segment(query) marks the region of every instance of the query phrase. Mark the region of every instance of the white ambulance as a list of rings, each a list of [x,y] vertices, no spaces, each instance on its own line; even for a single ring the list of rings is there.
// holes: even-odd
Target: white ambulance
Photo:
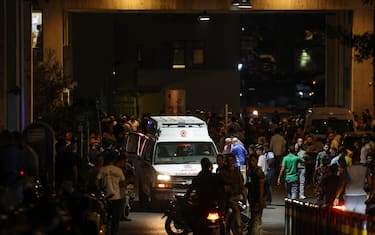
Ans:
[[[184,194],[191,183],[193,178],[201,171],[200,160],[205,157],[209,158],[211,162],[216,163],[217,149],[215,144],[209,135],[207,125],[203,120],[193,116],[151,116],[147,124],[147,133],[130,133],[127,142],[127,150],[129,156],[133,156],[133,163],[136,169],[136,175],[139,200],[145,202],[151,201],[153,205],[157,202],[170,200],[176,194]],[[214,164],[214,169],[216,168],[216,164]]]

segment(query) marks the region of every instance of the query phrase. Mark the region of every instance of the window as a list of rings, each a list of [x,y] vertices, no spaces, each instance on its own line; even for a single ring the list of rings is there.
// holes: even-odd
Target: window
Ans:
[[[40,44],[42,43],[41,39],[42,31],[42,12],[38,11],[33,11],[32,14],[32,24],[31,28],[32,34],[32,48],[36,48],[41,46]]]
[[[204,42],[200,41],[195,41],[194,43],[193,41],[192,56],[192,63],[194,67],[198,67],[203,65],[204,63],[204,55],[205,57],[204,50]]]
[[[216,162],[216,152],[213,143],[207,142],[159,142],[156,147],[155,164],[174,164],[195,163],[199,163],[202,158],[205,157],[209,158],[212,162]]]
[[[43,39],[42,20],[42,12],[40,11],[33,11],[32,13],[31,32],[31,43],[33,50],[33,55],[35,60],[40,61],[43,59]]]
[[[200,65],[204,63],[204,50],[202,49],[193,49],[193,64],[196,65]]]
[[[172,68],[175,69],[185,69],[186,65],[185,64],[185,42],[183,41],[175,41],[177,42],[173,42],[172,51]]]

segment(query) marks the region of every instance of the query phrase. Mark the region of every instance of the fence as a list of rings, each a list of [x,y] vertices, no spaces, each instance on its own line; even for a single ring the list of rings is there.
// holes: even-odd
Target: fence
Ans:
[[[315,234],[323,235],[375,235],[375,218],[362,214],[346,211],[339,208],[334,208],[324,207],[308,202],[302,202],[297,200],[285,199],[285,235],[317,235]]]

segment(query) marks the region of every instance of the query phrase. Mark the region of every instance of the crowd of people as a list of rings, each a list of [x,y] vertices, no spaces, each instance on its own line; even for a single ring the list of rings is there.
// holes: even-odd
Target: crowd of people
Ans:
[[[361,206],[365,207],[365,213],[372,215],[374,211],[374,176],[374,164],[373,157],[375,149],[375,145],[369,137],[368,133],[357,139],[350,145],[343,145],[343,133],[328,126],[326,137],[322,139],[315,139],[313,133],[304,133],[302,120],[296,116],[286,120],[280,120],[275,112],[275,117],[265,122],[261,119],[249,119],[232,116],[230,123],[226,125],[219,121],[215,121],[214,116],[209,113],[204,117],[210,128],[212,138],[216,140],[218,149],[224,156],[225,163],[227,154],[235,156],[235,166],[242,174],[247,186],[251,185],[255,178],[257,183],[253,191],[254,186],[248,187],[246,190],[252,218],[251,234],[260,234],[262,209],[272,202],[272,185],[284,185],[287,198],[304,200],[308,197],[320,205],[326,207],[344,205],[345,198],[349,199],[350,194],[359,195],[364,189],[366,199]],[[363,116],[364,120],[357,120],[357,129],[371,131],[372,122],[370,113],[366,112]],[[315,195],[305,195],[306,187],[313,190]],[[358,185],[365,185],[362,190]],[[259,187],[259,183],[265,186]]]
[[[234,194],[233,203],[240,198],[249,204],[252,220],[252,234],[261,234],[261,220],[263,208],[272,203],[272,186],[284,184],[286,191],[286,196],[292,199],[306,199],[305,191],[306,187],[314,187],[316,202],[327,206],[343,204],[345,189],[350,181],[349,167],[353,165],[360,165],[365,166],[366,172],[363,180],[366,185],[368,212],[374,211],[375,196],[375,165],[372,158],[375,150],[375,144],[364,136],[360,141],[356,141],[349,147],[342,145],[342,136],[339,130],[328,128],[325,140],[316,140],[311,133],[304,133],[303,126],[303,118],[299,116],[293,116],[287,119],[281,119],[279,114],[275,112],[272,119],[266,120],[261,117],[252,118],[248,116],[236,115],[231,116],[229,123],[225,123],[224,117],[210,112],[199,111],[192,114],[199,117],[207,123],[210,135],[216,144],[219,153],[216,163],[218,167],[215,173],[223,175],[223,180],[229,180],[224,185],[239,185],[236,189],[223,189]],[[129,197],[127,189],[134,179],[134,168],[128,160],[125,150],[127,134],[131,131],[145,132],[150,114],[144,114],[140,119],[133,115],[123,115],[119,117],[104,114],[100,122],[100,127],[97,132],[91,132],[88,139],[89,149],[85,156],[81,156],[78,138],[73,130],[66,130],[56,145],[56,189],[58,193],[71,192],[75,190],[94,191],[100,189],[104,190],[112,204],[110,208],[113,220],[112,226],[115,234],[120,220],[130,220],[124,212],[124,208],[129,208]],[[1,131],[1,138],[1,186],[13,184],[17,186],[14,173],[9,173],[9,169],[24,169],[32,175],[36,175],[37,161],[21,137],[20,133],[12,133],[8,131]],[[362,126],[372,123],[371,115],[366,113],[363,120],[358,122]],[[19,155],[28,155],[21,161],[15,161]],[[11,156],[12,161],[8,161],[4,156]]]
[[[56,147],[56,185],[57,193],[61,195],[71,194],[76,191],[91,193],[104,193],[106,201],[108,199],[108,210],[110,221],[111,235],[118,234],[120,221],[132,221],[129,217],[130,205],[132,194],[131,188],[134,183],[135,169],[129,160],[125,151],[118,147],[117,143],[108,132],[103,139],[103,143],[101,146],[95,134],[90,137],[91,147],[86,159],[81,157],[78,150],[78,142],[75,141],[71,131],[67,131],[64,138],[57,142]]]

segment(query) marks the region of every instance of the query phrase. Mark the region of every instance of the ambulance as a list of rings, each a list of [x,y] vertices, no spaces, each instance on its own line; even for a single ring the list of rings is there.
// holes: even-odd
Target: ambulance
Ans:
[[[209,136],[208,129],[206,122],[194,116],[151,116],[147,123],[147,133],[134,132],[129,134],[126,149],[129,155],[133,157],[133,164],[135,165],[136,177],[136,186],[139,198],[142,203],[149,202],[153,205],[170,200],[175,195],[183,195],[191,183],[193,178],[198,174],[201,169],[200,162],[202,158],[207,157],[214,163],[214,171],[216,168],[216,157],[218,153],[215,143]]]

